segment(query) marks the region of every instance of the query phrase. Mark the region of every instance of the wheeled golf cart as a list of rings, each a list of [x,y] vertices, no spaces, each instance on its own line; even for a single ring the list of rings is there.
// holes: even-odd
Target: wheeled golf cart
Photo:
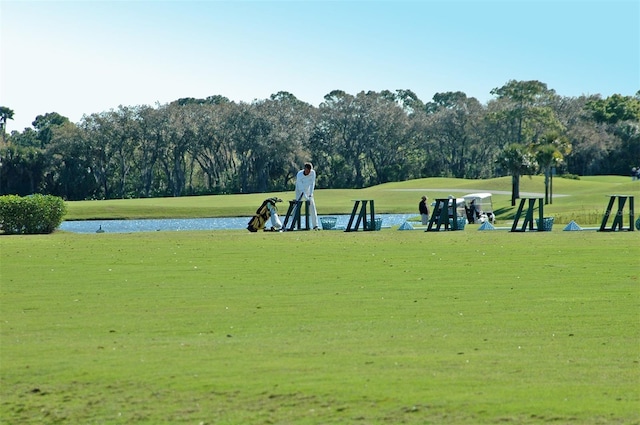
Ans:
[[[462,204],[458,201],[458,215],[462,216],[467,218],[468,223],[472,224],[473,223],[480,224],[488,221],[493,225],[495,222],[495,217],[492,204],[492,193],[472,193],[462,197],[463,201]]]

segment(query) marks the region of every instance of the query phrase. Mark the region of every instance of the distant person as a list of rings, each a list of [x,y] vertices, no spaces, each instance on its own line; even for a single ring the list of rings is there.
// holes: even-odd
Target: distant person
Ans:
[[[421,219],[422,225],[428,225],[429,221],[430,212],[427,203],[428,197],[423,195],[419,204],[419,211],[421,215]]]
[[[465,204],[465,211],[467,218],[468,223],[476,223],[480,217],[480,212],[479,208],[476,204],[474,199],[472,199],[467,207]]]
[[[638,172],[638,168],[634,167],[631,169],[631,173],[632,181],[633,181],[637,180],[639,175]]]
[[[479,218],[481,216],[482,212],[480,208],[476,203],[476,199],[472,199],[470,203],[470,208],[471,208],[475,218]]]
[[[316,173],[311,162],[304,163],[304,168],[298,172],[296,176],[295,193],[296,201],[308,200],[309,204],[311,224],[314,230],[318,230],[318,217],[313,195],[314,193],[316,177]]]
[[[456,199],[453,195],[449,195],[448,198],[448,214],[449,218],[451,218],[456,217],[457,213],[456,208]]]

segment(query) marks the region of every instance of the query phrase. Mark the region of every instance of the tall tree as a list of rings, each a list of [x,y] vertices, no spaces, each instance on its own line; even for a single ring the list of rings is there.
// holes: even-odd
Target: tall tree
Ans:
[[[241,193],[262,192],[266,190],[268,177],[268,165],[270,153],[269,135],[272,130],[272,125],[258,110],[256,104],[241,103],[232,120],[234,128],[233,132],[234,148],[239,159],[237,188]]]
[[[138,189],[138,196],[149,197],[155,194],[167,194],[167,189],[161,178],[158,165],[162,154],[166,151],[167,135],[169,131],[168,116],[166,112],[167,106],[160,106],[156,109],[146,105],[139,110],[139,120],[140,138],[132,159],[134,171],[138,177],[139,184]]]
[[[499,143],[508,145],[500,155],[497,162],[511,172],[513,185],[512,192],[512,205],[515,205],[515,199],[519,197],[519,188],[520,174],[535,171],[527,165],[529,161],[530,147],[545,134],[553,132],[563,133],[564,129],[558,119],[552,106],[553,102],[556,98],[555,92],[547,88],[547,85],[538,81],[518,81],[512,80],[503,86],[492,90],[491,94],[498,96],[489,118],[492,124],[492,133],[502,138]]]
[[[233,148],[232,126],[230,124],[230,118],[235,106],[231,101],[212,105],[202,105],[200,113],[196,118],[198,127],[197,138],[198,147],[195,153],[195,158],[205,176],[207,193],[225,191],[229,189],[229,184],[236,170],[236,161]]]
[[[564,161],[564,156],[570,153],[571,149],[571,145],[566,137],[562,136],[557,133],[548,133],[533,145],[534,155],[539,166],[545,177],[545,204],[552,203],[552,192],[553,170]]]
[[[115,167],[108,129],[110,125],[107,116],[107,112],[91,114],[83,117],[80,123],[80,127],[89,145],[91,151],[92,163],[91,171],[99,188],[99,192],[95,195],[99,199],[111,199],[113,195],[111,180],[114,173],[114,167]]]
[[[405,157],[403,152],[396,143],[406,139],[407,123],[405,111],[396,103],[393,95],[388,92],[379,93],[362,91],[355,96],[349,95],[342,91],[336,90],[325,96],[325,100],[320,106],[321,119],[314,132],[313,140],[326,155],[334,187],[352,187],[359,188],[388,179],[387,173],[392,174],[404,173],[393,161]],[[381,156],[390,155],[388,159]]]
[[[45,151],[48,163],[46,168],[44,186],[46,193],[62,197],[69,200],[95,199],[98,195],[100,188],[93,172],[95,164],[89,140],[80,128],[71,122],[66,122],[53,129],[51,139]]]
[[[614,136],[607,133],[605,125],[595,123],[591,113],[586,106],[589,101],[597,98],[593,96],[581,96],[579,97],[558,97],[553,103],[553,108],[561,123],[566,130],[563,134],[571,147],[571,152],[565,155],[562,166],[568,173],[578,175],[602,174],[607,161],[608,152],[615,148],[616,140]]]
[[[259,103],[258,109],[262,115],[268,119],[272,126],[272,130],[269,135],[269,142],[271,149],[269,168],[269,189],[286,190],[291,189],[297,172],[305,161],[315,161],[315,152],[311,151],[309,144],[311,131],[318,117],[313,106],[296,98],[292,93],[281,91],[270,96],[269,100]],[[315,163],[315,168],[320,169],[319,164]]]
[[[623,96],[619,94],[615,94],[605,99],[592,99],[587,102],[586,107],[592,111],[593,117],[596,122],[614,124],[623,121],[640,121],[640,90],[635,97],[629,96]]]
[[[2,138],[3,145],[6,141],[5,137],[6,129],[6,125],[8,120],[13,120],[14,115],[14,111],[9,108],[4,106],[0,106],[0,134]]]
[[[549,131],[562,131],[560,124],[550,104],[555,97],[555,91],[548,89],[546,84],[536,81],[519,81],[511,80],[502,87],[491,90],[491,94],[504,101],[500,110],[496,112],[497,116],[504,124],[504,133],[508,142],[526,145]]]
[[[634,97],[615,94],[605,99],[593,99],[587,102],[586,107],[591,113],[593,118],[597,124],[603,126],[604,130],[615,138],[615,142],[608,154],[609,167],[615,174],[625,174],[629,169],[640,165],[635,161],[640,161],[640,90]]]
[[[171,196],[181,196],[187,185],[188,179],[195,161],[192,153],[196,149],[197,133],[196,118],[199,110],[198,105],[186,104],[182,106],[176,105],[170,105],[167,109],[169,120],[167,139],[164,152],[160,155],[159,160],[165,175],[169,191]]]
[[[21,132],[13,130],[8,140],[11,143],[17,146],[28,147],[40,148],[41,143],[38,138],[38,134],[32,127],[27,127]]]
[[[413,147],[413,142],[408,113],[409,111],[399,98],[392,94],[390,96],[385,93],[368,92],[360,99],[365,104],[368,111],[368,132],[369,138],[364,147],[364,154],[374,171],[370,184],[379,184],[391,181],[404,180],[411,175],[412,171],[410,158]]]
[[[427,135],[429,139],[428,148],[436,159],[434,166],[434,170],[438,175],[462,178],[477,178],[490,172],[492,168],[491,163],[495,154],[487,138],[483,137],[483,121],[484,111],[480,103],[474,98],[468,98],[463,92],[448,92],[434,94],[433,101],[425,105],[429,121]]]
[[[53,131],[55,127],[70,122],[68,118],[56,112],[51,112],[43,115],[38,115],[32,123],[33,126],[37,132],[38,136],[37,136],[40,141],[40,147],[44,149],[48,144],[53,136]]]
[[[313,141],[314,149],[324,153],[325,173],[318,176],[318,180],[328,187],[356,188],[365,186],[365,165],[363,161],[363,157],[367,135],[363,130],[366,125],[367,115],[360,102],[353,96],[341,90],[334,90],[325,96],[319,107],[320,113],[320,120],[314,130]]]
[[[116,197],[123,198],[131,195],[137,191],[130,187],[128,178],[133,164],[132,158],[136,149],[138,148],[140,137],[140,130],[138,114],[140,107],[125,107],[121,105],[116,111],[111,111],[110,115],[112,132],[111,133],[111,141],[114,146],[113,150],[117,173],[114,177],[117,193]]]
[[[512,191],[511,204],[513,207],[516,203],[516,199],[520,197],[519,189],[520,183],[520,177],[523,175],[529,175],[535,172],[537,165],[535,157],[526,146],[519,144],[511,144],[504,149],[499,155],[497,159],[498,165],[508,172],[512,177]]]
[[[23,196],[39,192],[47,162],[41,149],[10,144],[4,146],[0,146],[0,195],[9,194],[13,194]]]

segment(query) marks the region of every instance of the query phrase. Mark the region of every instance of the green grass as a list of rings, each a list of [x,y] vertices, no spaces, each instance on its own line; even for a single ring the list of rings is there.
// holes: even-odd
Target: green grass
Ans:
[[[301,232],[252,234],[244,231],[166,232],[80,235],[61,232],[46,236],[0,236],[0,419],[3,424],[159,424],[270,424],[472,424],[519,423],[639,424],[640,399],[639,232],[561,232],[559,226],[545,233],[478,232],[471,225],[463,232]],[[375,199],[378,213],[416,213],[419,196],[460,196],[473,191],[492,191],[500,225],[509,225],[516,208],[510,207],[510,178],[486,180],[424,179],[383,185],[360,190],[317,190],[316,197],[320,214],[350,213],[354,199]],[[291,199],[287,193],[125,200],[69,202],[67,219],[234,216],[251,214],[267,195]],[[639,195],[640,184],[625,177],[603,176],[577,180],[554,179],[554,194],[561,194],[544,211],[559,224],[575,220],[581,225],[599,224],[610,194]],[[543,192],[542,178],[522,179],[521,192]]]
[[[470,228],[462,232],[327,232],[250,233],[245,231],[164,232],[84,235],[58,232],[50,236],[0,236],[0,417],[3,424],[448,424],[640,424],[640,355],[639,284],[640,232],[477,232]]]
[[[428,178],[396,183],[390,183],[359,190],[345,190],[317,189],[315,196],[319,214],[324,215],[351,213],[354,199],[374,199],[376,211],[380,213],[417,213],[419,199],[424,193],[432,200],[437,197],[462,196],[470,192],[481,191],[494,192],[493,201],[494,209],[501,224],[510,224],[516,211],[516,207],[511,207],[511,177],[504,177],[488,180],[473,180],[438,178]],[[282,213],[286,212],[287,201],[295,196],[291,191],[265,194],[223,195],[190,197],[68,202],[67,220],[100,219],[154,218],[174,218],[247,216],[253,214],[266,197],[279,196],[285,201],[280,208]],[[574,219],[581,227],[600,224],[609,199],[609,195],[616,194],[634,195],[636,200],[640,203],[640,182],[621,176],[597,176],[571,180],[556,177],[553,181],[553,202],[544,207],[545,216],[553,216],[556,223],[565,224]],[[544,177],[538,176],[531,178],[525,177],[521,178],[521,192],[544,193]]]

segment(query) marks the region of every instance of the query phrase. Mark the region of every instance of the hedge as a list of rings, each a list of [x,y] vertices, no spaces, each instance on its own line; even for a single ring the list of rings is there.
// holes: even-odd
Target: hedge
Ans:
[[[66,212],[66,206],[62,198],[49,195],[44,195],[37,194],[24,197],[13,195],[0,196],[0,234],[48,234],[53,232],[61,223]]]

